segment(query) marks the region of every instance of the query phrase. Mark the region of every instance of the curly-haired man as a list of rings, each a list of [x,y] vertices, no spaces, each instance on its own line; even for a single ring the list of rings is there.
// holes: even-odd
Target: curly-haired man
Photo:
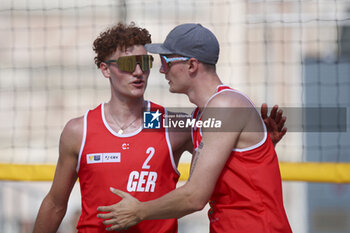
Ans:
[[[56,232],[65,214],[70,193],[78,177],[81,189],[82,211],[77,228],[79,233],[92,232],[107,232],[101,220],[97,218],[97,207],[102,204],[111,204],[119,200],[109,192],[109,187],[116,186],[130,193],[139,199],[150,200],[161,196],[175,188],[179,175],[176,167],[180,156],[186,148],[191,148],[190,132],[177,132],[177,136],[164,130],[148,132],[142,128],[142,114],[144,109],[158,110],[165,113],[166,109],[149,101],[144,101],[144,94],[153,59],[145,50],[144,45],[151,42],[151,36],[147,30],[137,27],[133,24],[125,25],[120,23],[100,34],[93,44],[93,48],[96,54],[95,63],[102,72],[105,78],[109,79],[111,90],[110,100],[89,111],[83,116],[70,120],[64,128],[60,139],[59,152],[59,157],[52,187],[42,203],[34,228],[34,233],[45,232]],[[177,223],[176,219],[145,221],[124,232],[177,232]]]

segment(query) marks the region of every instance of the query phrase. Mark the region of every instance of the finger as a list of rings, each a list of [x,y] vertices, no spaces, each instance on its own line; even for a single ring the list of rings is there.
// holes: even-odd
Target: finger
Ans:
[[[129,229],[126,227],[122,227],[121,225],[117,224],[111,226],[105,229],[108,231],[112,231],[123,230]]]
[[[283,111],[282,109],[279,109],[275,119],[276,124],[279,124],[280,120],[282,119]]]
[[[287,128],[283,128],[280,134],[280,138],[282,139],[286,133],[287,132]]]
[[[267,117],[268,107],[266,103],[263,103],[261,106],[261,113],[262,119],[266,119]]]
[[[110,191],[115,194],[122,198],[124,198],[128,196],[129,194],[118,189],[116,189],[112,187],[110,187]]]
[[[269,132],[278,132],[278,125],[274,123],[270,123],[272,124],[269,124]],[[272,119],[271,121],[273,121]]]
[[[285,124],[287,118],[285,117],[287,116],[283,116],[279,123],[277,124],[278,130],[279,131],[281,131],[283,128]]]
[[[278,105],[274,105],[272,109],[271,110],[270,114],[270,118],[275,120],[278,108]]]
[[[286,127],[282,129],[282,135],[284,136],[286,133],[288,129]]]
[[[118,221],[115,219],[107,219],[109,220],[105,220],[104,219],[103,224],[107,226],[107,225],[118,224]]]
[[[109,219],[113,217],[113,214],[112,213],[109,213],[105,214],[98,214],[97,217],[103,219]]]
[[[98,211],[103,212],[109,212],[113,210],[112,206],[99,206],[97,209]]]

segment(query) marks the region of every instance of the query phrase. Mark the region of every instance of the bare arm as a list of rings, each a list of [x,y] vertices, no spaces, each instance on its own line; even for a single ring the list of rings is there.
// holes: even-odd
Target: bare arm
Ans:
[[[172,191],[158,199],[146,202],[139,202],[128,194],[117,190],[112,191],[124,199],[120,202],[112,206],[98,208],[99,211],[110,212],[106,214],[99,214],[98,217],[109,220],[104,221],[105,225],[114,224],[108,230],[116,230],[125,229],[137,223],[142,220],[153,219],[179,218],[183,216],[202,209],[208,201],[214,189],[217,180],[226,162],[237,142],[240,135],[240,130],[233,132],[203,132],[203,138],[193,161],[190,177],[185,185]],[[219,114],[214,117],[228,124],[232,123],[232,116],[225,113]],[[246,117],[237,117],[234,122],[241,125],[236,126],[242,129],[244,129]],[[217,107],[222,100],[216,97],[219,100],[211,102]],[[232,114],[240,114],[238,108],[233,108]],[[205,113],[203,117],[203,121],[208,117]]]
[[[54,178],[51,188],[49,192],[44,199],[39,210],[34,227],[33,233],[52,233],[56,232],[66,212],[68,200],[72,189],[76,181],[77,177],[76,171],[77,159],[82,137],[83,118],[79,118],[70,121],[65,127],[61,135],[59,149],[59,158],[58,160]]]

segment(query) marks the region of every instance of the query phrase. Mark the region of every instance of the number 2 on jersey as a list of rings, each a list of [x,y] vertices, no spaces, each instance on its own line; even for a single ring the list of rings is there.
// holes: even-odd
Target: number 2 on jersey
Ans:
[[[149,162],[153,156],[155,152],[155,151],[154,147],[149,147],[148,149],[147,147],[146,154],[148,154],[148,156],[144,163],[143,164],[142,169],[150,169],[150,165],[148,165]]]

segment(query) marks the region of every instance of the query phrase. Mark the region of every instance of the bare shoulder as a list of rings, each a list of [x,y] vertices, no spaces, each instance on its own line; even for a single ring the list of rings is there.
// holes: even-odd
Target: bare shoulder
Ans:
[[[74,118],[68,121],[65,126],[63,130],[62,134],[67,134],[71,136],[78,136],[83,134],[84,124],[84,116],[79,117],[75,118]]]
[[[68,121],[65,126],[61,134],[60,141],[60,148],[62,149],[66,149],[71,150],[75,152],[79,152],[81,144],[83,138],[84,130],[84,116],[80,117],[74,118]]]
[[[242,107],[242,108],[249,107],[253,107],[252,103],[251,102],[243,93],[235,91],[222,91],[216,95],[208,102],[207,107],[221,107],[225,108]]]
[[[233,91],[223,91],[214,96],[208,103],[203,113],[202,119],[213,119],[217,120],[221,122],[221,127],[218,129],[224,129],[223,133],[224,132],[240,132],[244,130],[247,126],[256,122],[259,124],[260,121],[255,121],[258,119],[257,112],[254,106],[250,100],[243,94],[239,92]]]

